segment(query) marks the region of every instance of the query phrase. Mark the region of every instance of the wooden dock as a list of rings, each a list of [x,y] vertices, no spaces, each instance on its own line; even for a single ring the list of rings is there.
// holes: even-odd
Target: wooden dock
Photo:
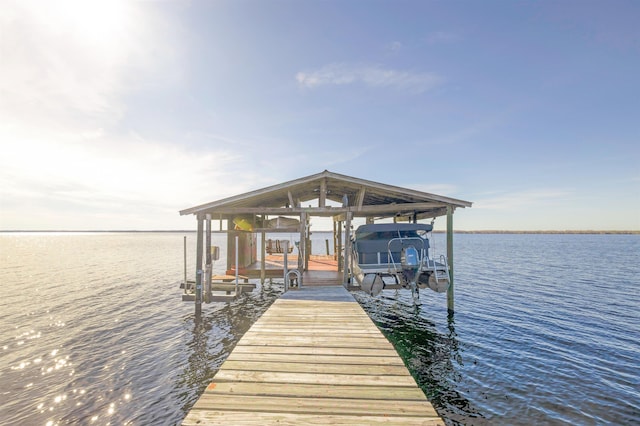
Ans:
[[[443,425],[444,423],[417,385],[392,346],[377,328],[353,297],[341,286],[327,287],[308,287],[287,292],[271,306],[241,339],[203,394],[182,422],[183,426],[232,424],[327,425],[381,424],[414,425]]]

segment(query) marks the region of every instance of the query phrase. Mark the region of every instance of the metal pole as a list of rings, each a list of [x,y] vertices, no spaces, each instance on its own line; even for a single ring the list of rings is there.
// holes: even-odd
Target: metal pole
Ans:
[[[447,206],[447,257],[449,265],[450,283],[447,293],[447,307],[450,314],[454,313],[454,268],[453,245],[453,206]]]

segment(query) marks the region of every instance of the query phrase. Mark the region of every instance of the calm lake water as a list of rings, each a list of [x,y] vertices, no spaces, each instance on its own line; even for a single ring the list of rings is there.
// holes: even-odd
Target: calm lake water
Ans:
[[[640,424],[640,235],[495,235],[455,234],[456,313],[452,319],[446,313],[446,295],[422,291],[422,306],[415,307],[406,291],[385,290],[376,298],[356,293],[359,302],[396,347],[429,399],[449,424]],[[283,291],[281,283],[268,284],[232,303],[203,305],[203,322],[194,324],[192,303],[181,302],[179,284],[183,276],[183,233],[9,233],[0,235],[0,277],[4,290],[0,306],[0,424],[14,425],[95,424],[175,425],[181,421],[241,336]],[[189,277],[193,278],[195,234],[188,234]],[[436,247],[444,251],[444,235],[435,234]],[[324,236],[316,233],[318,252],[324,252]],[[223,238],[214,234],[214,244],[221,245],[225,256]],[[220,260],[215,267],[219,273],[225,268]]]

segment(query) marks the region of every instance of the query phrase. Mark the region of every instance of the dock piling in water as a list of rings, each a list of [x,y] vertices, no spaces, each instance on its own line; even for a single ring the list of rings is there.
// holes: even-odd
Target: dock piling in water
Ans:
[[[453,208],[449,206],[447,208],[447,261],[449,265],[449,286],[447,290],[447,307],[450,314],[454,314],[454,279],[453,246]]]
[[[203,249],[203,217],[198,214],[197,227],[196,270],[195,297],[195,313],[196,319],[200,319],[202,310],[202,291],[203,271],[202,267]]]

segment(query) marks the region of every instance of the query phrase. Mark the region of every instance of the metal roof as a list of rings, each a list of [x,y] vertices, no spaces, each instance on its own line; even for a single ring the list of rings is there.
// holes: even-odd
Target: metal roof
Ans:
[[[193,207],[181,210],[180,215],[201,215],[208,214],[226,216],[237,214],[266,214],[297,215],[304,211],[312,215],[327,216],[337,215],[350,210],[356,216],[391,217],[401,215],[414,215],[418,218],[440,216],[446,214],[446,207],[458,208],[471,207],[471,202],[419,191],[371,181],[326,171],[319,173]],[[304,202],[319,199],[319,207],[301,207]],[[326,206],[325,199],[338,203],[343,207]]]

